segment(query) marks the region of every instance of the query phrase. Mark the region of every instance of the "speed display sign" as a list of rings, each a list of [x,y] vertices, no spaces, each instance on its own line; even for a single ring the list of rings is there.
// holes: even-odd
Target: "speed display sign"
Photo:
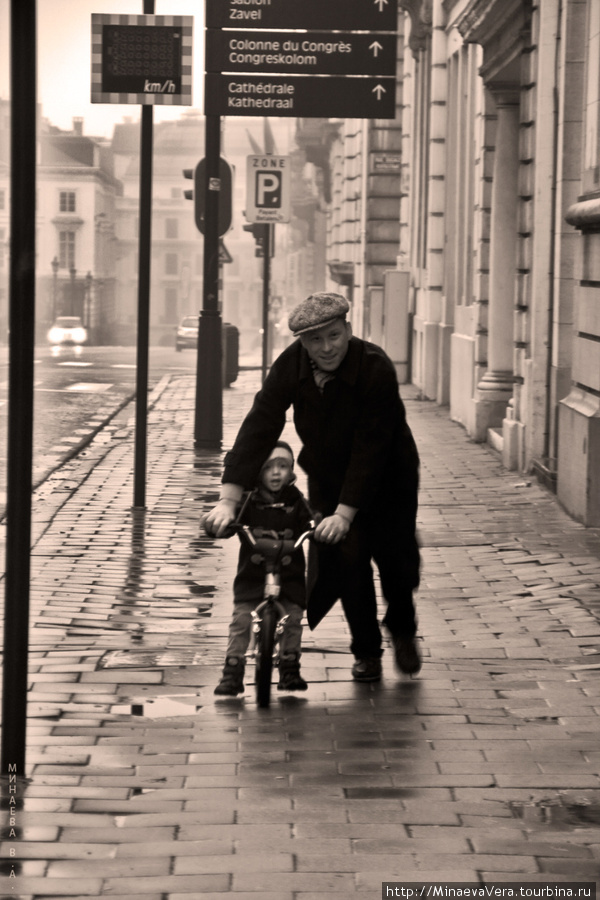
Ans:
[[[98,103],[130,103],[152,105],[190,105],[192,100],[192,52],[193,16],[169,16],[109,14],[92,14],[92,52],[91,101]]]

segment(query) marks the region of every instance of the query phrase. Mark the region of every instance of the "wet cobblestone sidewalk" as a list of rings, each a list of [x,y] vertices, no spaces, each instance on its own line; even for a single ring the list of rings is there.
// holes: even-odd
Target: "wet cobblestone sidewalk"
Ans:
[[[0,896],[26,900],[138,896],[147,900],[215,900],[228,892],[240,900],[318,900],[358,895],[379,899],[383,881],[555,882],[600,880],[600,532],[571,521],[544,487],[503,469],[492,450],[474,443],[434,404],[421,401],[412,387],[402,391],[421,453],[423,470],[419,523],[423,552],[423,583],[417,599],[424,668],[415,680],[397,675],[389,650],[384,656],[384,680],[375,686],[352,683],[347,628],[337,606],[315,632],[305,631],[303,669],[310,690],[296,697],[275,693],[271,710],[258,710],[249,682],[244,699],[219,701],[212,695],[223,661],[237,551],[235,541],[211,542],[202,535],[198,519],[217,496],[222,454],[192,451],[194,379],[174,378],[163,386],[149,419],[147,509],[133,511],[131,409],[39,489],[35,497],[27,782],[19,784],[15,834],[4,809]],[[228,447],[258,385],[256,373],[244,373],[225,397],[224,447]]]

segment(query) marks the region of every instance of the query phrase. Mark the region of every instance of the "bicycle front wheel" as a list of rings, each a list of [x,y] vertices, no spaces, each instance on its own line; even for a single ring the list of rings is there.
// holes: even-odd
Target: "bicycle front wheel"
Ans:
[[[275,607],[269,603],[264,609],[260,626],[260,630],[257,637],[255,678],[257,699],[258,706],[262,708],[268,708],[270,703],[276,621],[277,621],[277,613]]]

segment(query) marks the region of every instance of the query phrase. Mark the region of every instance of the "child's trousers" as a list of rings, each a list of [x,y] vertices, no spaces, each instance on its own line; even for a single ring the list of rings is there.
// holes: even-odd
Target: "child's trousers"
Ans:
[[[235,603],[232,617],[229,628],[229,638],[226,657],[236,657],[243,658],[248,648],[251,636],[252,612],[262,601],[246,601]],[[301,649],[302,621],[304,610],[296,604],[284,598],[278,600],[284,608],[288,616],[280,647],[281,656],[300,654]]]

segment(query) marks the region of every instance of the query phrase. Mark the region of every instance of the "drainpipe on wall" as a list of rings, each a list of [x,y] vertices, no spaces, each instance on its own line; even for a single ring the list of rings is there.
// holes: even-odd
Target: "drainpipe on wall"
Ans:
[[[556,224],[557,212],[556,208],[558,159],[559,109],[559,102],[558,81],[560,65],[560,54],[562,19],[562,0],[559,0],[557,18],[555,53],[554,106],[553,113],[553,155],[552,188],[551,250],[550,255],[549,284],[548,329],[547,365],[546,386],[546,410],[544,444],[544,461],[547,466],[551,455],[550,450],[552,403],[551,380],[553,345],[553,326],[555,299],[555,266],[556,250],[555,246],[556,238]]]
[[[556,208],[557,196],[559,119],[559,96],[558,82],[560,70],[560,55],[562,32],[562,17],[563,5],[562,0],[558,0],[556,8],[554,75],[553,97],[552,152],[550,246],[548,264],[548,302],[546,326],[546,354],[544,427],[541,459],[533,459],[531,465],[536,477],[549,489],[556,492],[556,474],[555,455],[551,446],[552,432],[551,421],[553,413],[553,403],[552,378],[554,337],[553,330],[555,303],[556,224],[558,212]]]
[[[360,239],[359,250],[360,291],[362,295],[359,299],[356,295],[354,300],[358,301],[357,313],[361,316],[356,323],[357,331],[363,338],[367,338],[370,330],[370,306],[367,281],[367,218],[368,194],[369,150],[369,121],[365,119],[362,124],[361,195]]]

